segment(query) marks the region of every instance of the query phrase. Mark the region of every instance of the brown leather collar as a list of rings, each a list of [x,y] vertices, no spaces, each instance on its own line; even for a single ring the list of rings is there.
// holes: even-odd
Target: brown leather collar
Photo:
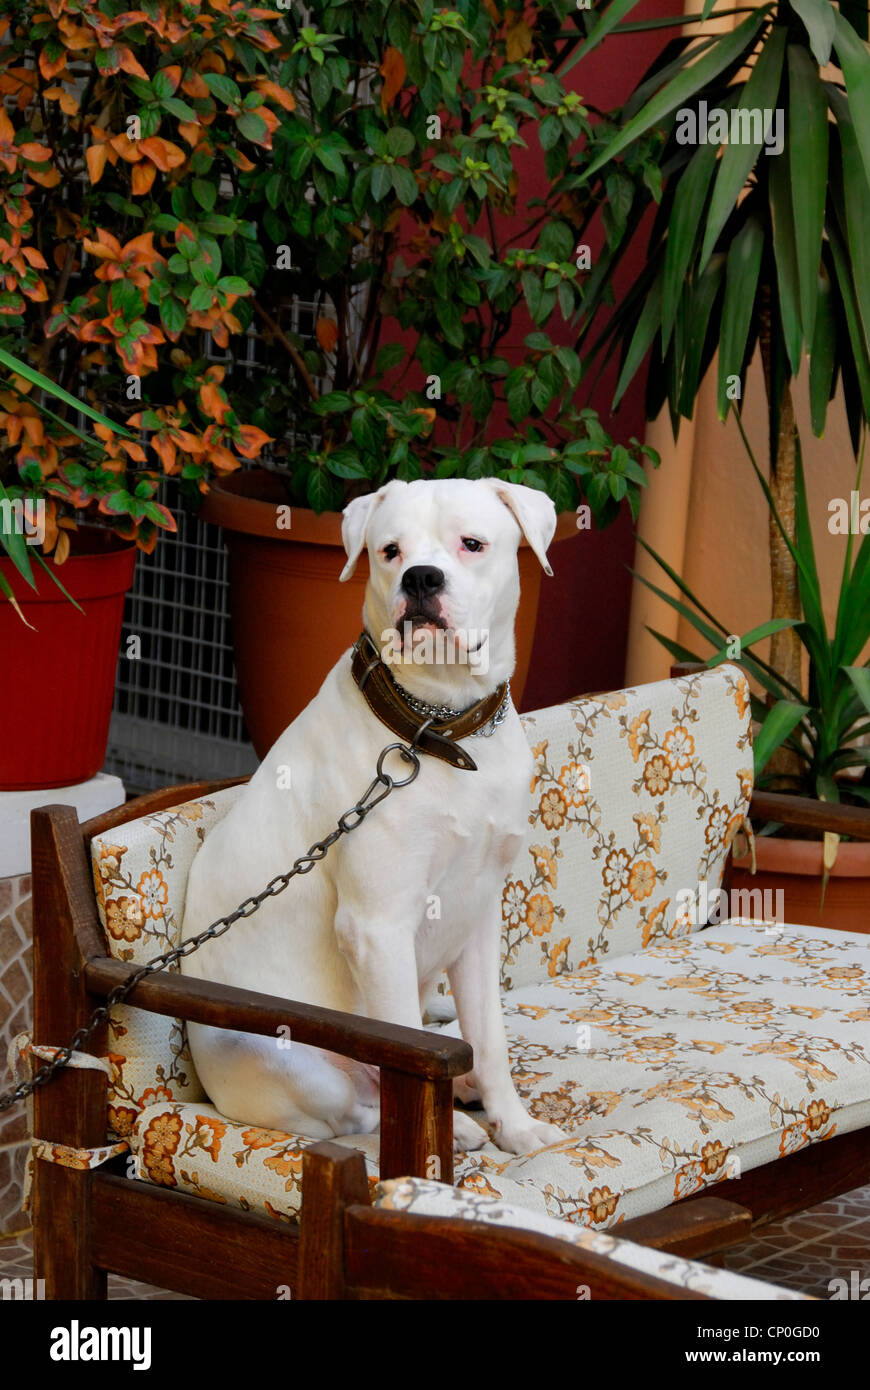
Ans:
[[[367,631],[363,631],[353,649],[352,675],[373,713],[392,731],[424,752],[465,770],[477,770],[477,765],[464,748],[458,747],[456,740],[467,737],[483,728],[499,710],[508,693],[507,683],[500,684],[495,691],[455,718],[429,720],[410,706],[391,676],[388,666],[382,661],[379,649]]]

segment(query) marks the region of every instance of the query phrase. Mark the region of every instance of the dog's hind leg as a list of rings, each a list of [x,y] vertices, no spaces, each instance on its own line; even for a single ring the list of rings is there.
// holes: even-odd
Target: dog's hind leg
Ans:
[[[371,1084],[365,1076],[357,1078],[353,1072],[335,1064],[327,1052],[293,1041],[289,1036],[274,1038],[214,1028],[200,1024],[187,1025],[192,1054],[199,1077],[212,1102],[226,1117],[260,1127],[304,1135],[313,1139],[327,1139],[344,1134],[371,1132],[378,1125],[379,1115],[376,1093],[372,1105]]]

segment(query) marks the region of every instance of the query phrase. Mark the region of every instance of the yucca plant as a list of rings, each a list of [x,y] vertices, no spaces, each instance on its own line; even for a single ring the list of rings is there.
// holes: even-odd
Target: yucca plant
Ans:
[[[812,430],[822,436],[829,401],[841,382],[855,456],[870,408],[870,57],[867,39],[867,0],[789,0],[725,9],[708,0],[700,16],[624,24],[639,0],[611,0],[590,33],[561,69],[560,76],[612,34],[670,23],[689,28],[671,41],[618,115],[596,126],[589,160],[579,163],[566,184],[585,214],[581,233],[603,205],[607,240],[586,284],[578,345],[587,359],[621,358],[615,405],[649,355],[646,413],[653,419],[667,401],[675,434],[681,417],[691,418],[703,378],[717,354],[719,418],[742,408],[749,362],[760,347],[768,405],[771,491],[770,558],[774,618],[782,620],[772,636],[771,662],[791,691],[800,689],[801,634],[809,636],[808,587],[797,556],[797,438],[791,385],[807,356]],[[619,302],[602,332],[598,312],[613,296],[615,274],[638,237],[647,238],[645,270]],[[720,109],[737,140],[687,144],[692,120]],[[754,112],[782,113],[782,151],[776,154]],[[706,33],[702,24],[709,16],[744,15],[733,31]],[[818,662],[818,698],[835,698]],[[821,75],[829,63],[836,69],[830,78]],[[655,208],[651,229],[644,213]]]
[[[766,694],[767,700],[752,695],[752,713],[761,726],[754,740],[755,778],[759,787],[774,782],[777,787],[822,800],[870,805],[870,746],[864,741],[870,733],[870,664],[857,664],[870,637],[870,533],[862,536],[855,552],[853,532],[848,532],[835,624],[829,635],[824,615],[799,446],[795,463],[795,539],[788,535],[768,484],[750,450],[750,456],[776,525],[797,569],[801,618],[773,618],[739,637],[704,606],[672,568],[647,544],[640,542],[678,588],[686,601],[673,597],[642,576],[637,577],[680,614],[714,650],[711,655],[701,656],[653,629],[649,629],[677,661],[704,661],[709,668],[736,657]],[[809,672],[805,688],[755,650],[766,638],[791,630],[808,658]],[[784,746],[792,753],[793,770],[770,770],[771,759]]]

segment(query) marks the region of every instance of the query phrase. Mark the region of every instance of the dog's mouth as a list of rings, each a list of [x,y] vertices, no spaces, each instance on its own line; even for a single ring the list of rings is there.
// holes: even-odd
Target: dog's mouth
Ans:
[[[406,642],[419,632],[429,632],[433,634],[437,631],[449,632],[449,626],[440,614],[429,611],[422,607],[413,607],[409,605],[397,620],[396,629],[398,633],[401,647],[404,651]]]

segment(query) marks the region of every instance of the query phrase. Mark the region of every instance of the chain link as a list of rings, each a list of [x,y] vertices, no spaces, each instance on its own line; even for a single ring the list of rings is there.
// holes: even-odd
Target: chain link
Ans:
[[[333,844],[362,824],[367,815],[394,790],[408,785],[415,780],[420,770],[420,760],[416,745],[421,735],[432,721],[428,720],[418,730],[410,744],[395,742],[386,746],[378,757],[376,775],[360,799],[339,818],[335,829],[296,860],[288,871],[274,877],[259,894],[245,899],[230,915],[218,919],[196,936],[148,961],[127,980],[107,994],[104,1004],[95,1010],[87,1024],[78,1030],[70,1041],[47,1066],[40,1069],[32,1079],[21,1083],[12,1091],[0,1096],[0,1113],[24,1099],[50,1080],[68,1064],[74,1052],[79,1051],[97,1029],[108,1020],[111,1008],[125,999],[142,980],[192,954],[208,941],[222,936],[238,920],[252,916],[267,899],[281,894],[295,876],[310,872],[326,855]],[[384,771],[385,758],[393,751],[398,751],[412,769],[404,778],[394,778]]]

